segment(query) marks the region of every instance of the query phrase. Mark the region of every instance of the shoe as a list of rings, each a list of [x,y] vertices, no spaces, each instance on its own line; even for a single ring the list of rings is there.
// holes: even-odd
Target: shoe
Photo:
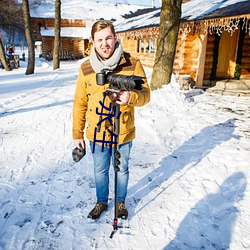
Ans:
[[[100,202],[97,202],[95,206],[90,212],[88,216],[88,218],[90,218],[94,220],[100,217],[101,213],[102,214],[106,209],[107,211],[108,205],[104,204]]]
[[[127,219],[128,215],[128,211],[127,210],[124,202],[118,202],[117,205],[117,217],[120,218]]]

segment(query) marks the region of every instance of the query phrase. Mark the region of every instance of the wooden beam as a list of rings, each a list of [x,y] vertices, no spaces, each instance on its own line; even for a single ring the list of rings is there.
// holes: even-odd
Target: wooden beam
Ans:
[[[203,83],[204,73],[205,62],[206,56],[207,38],[208,37],[203,34],[199,35],[199,49],[198,62],[195,82],[197,87],[202,87]]]

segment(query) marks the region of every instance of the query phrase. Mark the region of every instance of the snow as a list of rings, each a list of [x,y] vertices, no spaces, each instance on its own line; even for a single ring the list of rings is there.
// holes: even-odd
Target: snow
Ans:
[[[140,0],[134,1],[123,1],[125,0],[117,1],[105,0],[101,1],[89,0],[85,0],[83,5],[83,0],[71,0],[73,1],[62,0],[61,9],[61,15],[63,19],[79,20],[83,20],[87,22],[87,28],[77,27],[61,27],[61,37],[79,37],[87,40],[90,36],[90,28],[95,20],[102,18],[110,20],[115,19],[114,24],[117,32],[119,32],[151,26],[158,26],[160,22],[160,11],[161,1],[144,1]],[[203,1],[197,0],[192,0],[182,4],[182,19],[189,21],[191,20],[200,19],[216,10],[227,7],[234,4],[249,1],[247,0],[207,0]],[[31,16],[33,17],[54,18],[54,3],[50,1],[45,1],[45,3],[36,9],[31,9]],[[157,8],[151,12],[127,19],[125,19],[121,16],[135,12],[139,9],[143,9],[152,7],[152,2],[154,2],[153,6]],[[42,28],[40,33],[44,36],[54,36],[54,28],[50,27],[46,27],[46,29]]]
[[[161,2],[163,1],[159,0],[98,0],[98,2],[107,2],[107,1],[109,2],[121,4],[130,4],[134,5],[132,4],[142,5],[153,6],[157,7],[161,6]]]
[[[157,9],[153,11],[145,14],[126,19],[121,18],[114,22],[115,28],[117,32],[120,32],[135,29],[133,30],[138,29],[142,27],[154,26],[158,26],[160,23],[160,9]]]
[[[184,4],[182,4],[182,18],[186,19],[187,20],[201,19],[208,14],[213,12],[213,11],[227,7],[231,5],[232,5],[243,2],[247,2],[249,0],[207,0],[203,1],[197,0],[191,0],[191,1]]]
[[[60,36],[63,37],[76,37],[84,39],[89,39],[91,36],[91,27],[85,27],[87,28],[81,27],[63,27],[59,30],[61,31]],[[44,36],[51,36],[53,37],[55,33],[55,29],[53,28],[45,28],[47,29],[41,28],[41,35]]]
[[[203,1],[199,0],[192,0],[182,4],[182,12],[181,19],[186,21],[190,21],[198,19],[203,19],[214,11],[227,7],[234,4],[249,1],[247,0],[226,0],[228,1],[220,0],[207,0]],[[143,27],[156,26],[160,25],[160,15],[161,9],[157,7],[156,9],[148,13],[126,19],[121,18],[117,20],[114,24],[117,32],[119,32],[138,29]],[[249,10],[244,10],[244,13],[249,13]],[[237,11],[243,11],[242,9]]]
[[[74,0],[70,1],[66,0],[62,0],[61,9],[61,15],[62,19],[81,20],[96,20],[101,18],[108,19],[108,20],[121,18],[121,15],[127,14],[131,12],[135,12],[136,10],[146,8],[151,7],[147,5],[140,5],[141,2],[139,0],[139,4],[133,3],[134,4],[121,3],[117,4],[111,1],[100,2],[93,0],[84,0],[86,1],[78,0]],[[46,0],[44,5],[37,6],[38,8],[30,10],[32,17],[54,18],[55,14],[54,10],[56,5],[51,1]]]
[[[0,70],[0,240],[0,249],[8,250],[17,249],[124,249],[128,250],[137,249],[147,250],[152,249],[250,249],[250,212],[249,208],[250,158],[250,98],[214,95],[198,90],[180,91],[174,78],[171,83],[158,90],[151,92],[151,102],[144,107],[136,108],[136,120],[137,136],[133,143],[130,165],[130,176],[127,201],[129,216],[128,220],[129,228],[120,228],[110,240],[114,215],[113,172],[111,168],[110,199],[109,208],[99,221],[90,223],[85,217],[95,204],[95,193],[92,161],[89,145],[85,157],[78,163],[73,162],[71,152],[74,147],[71,137],[72,113],[72,105],[78,69],[82,61],[61,61],[61,69],[53,71],[52,63],[37,57],[36,62],[35,74],[25,76],[26,63],[21,60],[21,67],[10,72]],[[150,82],[151,69],[145,68]]]

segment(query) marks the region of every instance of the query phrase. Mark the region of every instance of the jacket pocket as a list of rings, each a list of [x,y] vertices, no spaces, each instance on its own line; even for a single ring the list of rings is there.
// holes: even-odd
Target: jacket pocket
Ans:
[[[123,110],[121,110],[122,114],[121,112],[120,125],[120,134],[124,134],[128,133],[133,130],[134,130],[134,109],[133,107],[129,108],[128,107]]]

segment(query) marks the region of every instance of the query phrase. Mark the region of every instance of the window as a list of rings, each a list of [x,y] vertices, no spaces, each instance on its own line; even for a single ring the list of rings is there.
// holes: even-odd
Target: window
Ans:
[[[137,42],[137,52],[140,53],[155,53],[155,38],[141,38],[143,39],[138,39]]]

